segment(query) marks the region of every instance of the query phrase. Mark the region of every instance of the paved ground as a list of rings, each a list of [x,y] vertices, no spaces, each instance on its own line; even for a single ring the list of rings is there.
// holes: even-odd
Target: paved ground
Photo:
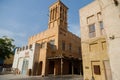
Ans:
[[[74,76],[70,75],[65,75],[61,77],[62,76],[48,76],[44,77],[38,76],[30,76],[20,75],[10,74],[6,74],[4,75],[0,75],[0,80],[83,80],[82,76],[78,75],[72,75]]]

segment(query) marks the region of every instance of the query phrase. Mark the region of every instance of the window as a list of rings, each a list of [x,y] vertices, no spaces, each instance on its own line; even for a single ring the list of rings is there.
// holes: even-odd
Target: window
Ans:
[[[53,8],[51,11],[51,17],[53,21],[53,15],[54,17],[53,12]]]
[[[62,7],[60,7],[60,19],[62,19]]]
[[[69,50],[71,53],[72,46],[71,42],[70,44],[69,42]]]
[[[91,43],[93,44],[89,44],[89,51],[93,53],[95,53],[99,51],[99,48],[98,43]]]
[[[52,19],[52,11],[51,9],[50,16],[50,22]]]
[[[89,25],[89,37],[92,38],[96,36],[95,33],[95,24],[91,24],[93,25]]]
[[[55,46],[55,40],[50,40],[49,44],[50,42],[50,46],[53,50]]]
[[[62,7],[60,5],[60,11],[62,11]]]
[[[50,43],[52,45],[56,44],[55,43],[55,40],[50,40],[49,44]]]
[[[103,21],[101,21],[99,22],[100,26],[101,34],[104,34],[103,28],[104,29],[103,25]]]
[[[98,65],[94,65],[94,74],[99,75],[101,74],[100,70],[100,66]]]
[[[103,21],[100,21],[100,28],[101,30],[104,29],[103,25]]]
[[[95,17],[96,16],[92,15],[88,17],[87,18],[87,24],[91,24],[91,23],[95,22]]]
[[[44,48],[45,46],[45,42],[41,43],[41,48]]]
[[[65,41],[62,41],[62,50],[65,51]]]
[[[102,18],[102,13],[100,12],[98,12],[97,15],[98,20],[101,20]]]

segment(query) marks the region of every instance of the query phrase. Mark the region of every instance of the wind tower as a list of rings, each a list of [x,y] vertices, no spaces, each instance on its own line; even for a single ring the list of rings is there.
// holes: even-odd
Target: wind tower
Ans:
[[[56,0],[58,1],[56,2],[49,7],[49,16],[50,14],[49,18],[48,27],[50,29],[55,28],[57,28],[55,27],[60,28],[64,30],[67,31],[67,13],[68,9],[60,0]]]

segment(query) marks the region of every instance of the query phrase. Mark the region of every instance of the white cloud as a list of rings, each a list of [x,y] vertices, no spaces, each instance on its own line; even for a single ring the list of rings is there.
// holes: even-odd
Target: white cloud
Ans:
[[[0,34],[1,38],[3,36],[8,36],[13,37],[14,33],[8,30],[2,29],[0,29]]]
[[[80,25],[78,24],[69,24],[68,26],[68,30],[74,34],[75,34],[80,37]]]
[[[14,44],[17,46],[25,45],[27,41],[26,39],[25,41],[25,37],[28,36],[26,34],[21,32],[21,33],[14,32],[6,29],[0,29],[0,37],[5,36],[9,36],[7,37],[11,38],[15,40]]]
[[[18,36],[19,37],[26,37],[26,34],[24,33],[16,33],[12,31],[4,29],[0,29],[0,36],[5,36],[14,37]]]

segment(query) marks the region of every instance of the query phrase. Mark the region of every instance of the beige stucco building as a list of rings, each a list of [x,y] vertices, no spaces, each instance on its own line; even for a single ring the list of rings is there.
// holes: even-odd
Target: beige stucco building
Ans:
[[[93,77],[96,80],[112,80],[111,69],[110,65],[110,61],[108,52],[108,47],[107,36],[105,28],[106,26],[104,24],[103,12],[101,10],[100,4],[97,0],[95,1],[94,1],[88,5],[84,7],[81,10],[80,8],[80,13],[81,35],[82,52],[83,64],[84,80],[92,80]]]
[[[68,8],[59,0],[53,4],[49,7],[49,17],[48,28],[47,30],[30,37],[28,41],[28,45],[31,45],[36,43],[40,45],[40,47],[41,48],[37,49],[37,53],[34,53],[33,60],[33,64],[31,70],[32,75],[42,75],[44,76],[50,74],[58,75],[65,74],[81,74],[82,72],[82,62],[81,49],[80,42],[81,44],[81,39],[72,33],[68,31],[67,16],[67,14]],[[29,70],[27,67],[25,68]],[[35,48],[34,50],[36,50]],[[24,56],[23,57],[24,59]],[[28,63],[29,65],[29,62]]]
[[[119,46],[120,42],[120,0],[96,0],[99,1],[102,13],[103,13],[103,19],[105,27],[105,29],[107,37],[106,37],[108,44],[107,43],[108,47],[108,53],[110,61],[112,76],[112,80],[120,80],[120,62],[119,64],[120,60],[120,44]]]

